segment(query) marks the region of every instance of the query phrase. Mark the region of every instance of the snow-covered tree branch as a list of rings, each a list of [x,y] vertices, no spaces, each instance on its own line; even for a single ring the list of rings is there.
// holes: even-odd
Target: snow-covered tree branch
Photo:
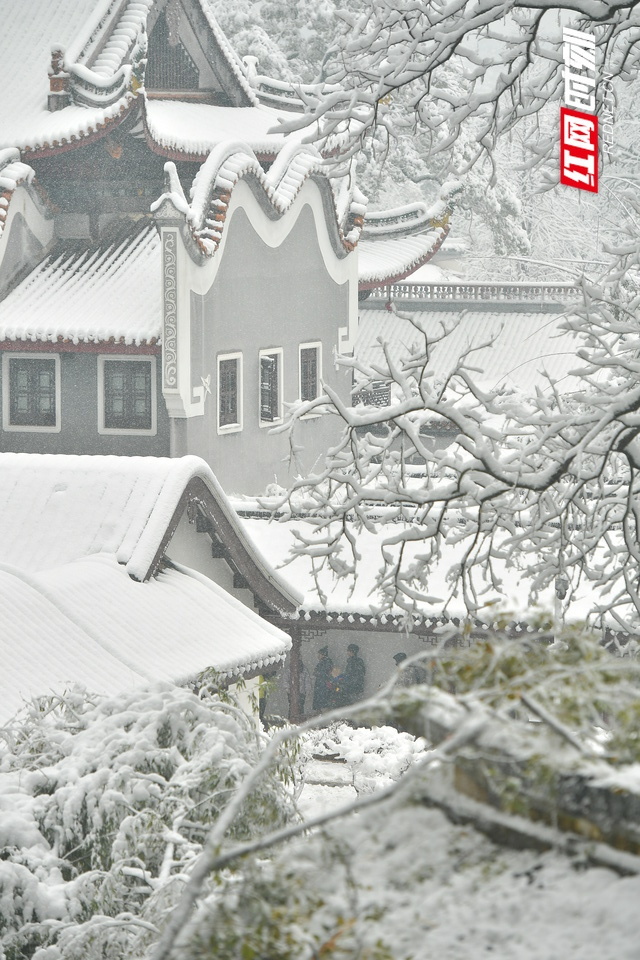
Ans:
[[[632,233],[617,250],[615,266],[604,282],[576,284],[576,305],[567,312],[563,326],[575,335],[575,364],[561,388],[551,379],[533,396],[489,388],[473,361],[480,344],[462,354],[456,366],[446,371],[438,353],[456,321],[441,313],[423,330],[425,314],[399,313],[400,320],[414,329],[414,347],[400,359],[382,343],[379,362],[345,359],[356,375],[356,395],[382,380],[390,387],[389,406],[346,405],[329,390],[316,402],[342,419],[345,430],[322,470],[295,485],[289,499],[297,506],[302,501],[314,520],[301,528],[298,550],[308,553],[342,577],[358,574],[358,532],[376,532],[381,544],[381,570],[377,580],[381,610],[399,605],[410,616],[434,594],[429,584],[435,567],[450,563],[450,596],[438,600],[445,604],[458,596],[472,612],[500,597],[501,580],[508,566],[520,571],[523,590],[528,588],[534,600],[558,578],[567,579],[568,603],[580,586],[590,585],[593,619],[638,634],[640,603],[640,341],[638,333],[638,243]],[[443,424],[456,441],[444,449],[433,438]]]
[[[466,127],[476,146],[466,165],[470,166],[481,155],[489,155],[498,137],[526,117],[536,117],[548,103],[561,100],[563,88],[562,28],[569,25],[595,34],[599,64],[610,77],[632,78],[637,70],[640,23],[635,2],[618,3],[605,0],[572,0],[568,3],[509,0],[503,3],[415,0],[375,0],[351,12],[342,12],[343,33],[324,57],[322,85],[306,96],[309,115],[286,124],[290,130],[315,121],[323,138],[341,138],[347,154],[357,152],[373,129],[386,129],[393,137],[414,128],[429,132],[430,154],[452,150]],[[553,153],[556,138],[539,134],[529,161],[534,164]]]

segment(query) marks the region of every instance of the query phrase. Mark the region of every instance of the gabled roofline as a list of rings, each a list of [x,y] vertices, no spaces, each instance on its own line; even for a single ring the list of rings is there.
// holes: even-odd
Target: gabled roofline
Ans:
[[[363,206],[359,195],[349,198],[341,218],[335,195],[325,171],[324,160],[313,146],[293,143],[285,146],[268,172],[264,173],[256,156],[249,146],[240,142],[222,143],[211,153],[194,180],[190,203],[186,200],[174,163],[165,164],[165,193],[150,206],[158,221],[184,222],[183,234],[193,259],[198,262],[215,255],[221,241],[233,190],[240,180],[245,181],[267,215],[274,220],[284,216],[293,204],[306,181],[313,180],[321,192],[332,245],[337,256],[343,258],[353,251],[358,241],[363,220]]]
[[[8,219],[11,204],[15,191],[20,187],[26,189],[33,201],[46,218],[50,218],[53,214],[53,209],[44,192],[36,182],[34,169],[20,160],[20,152],[16,149],[9,148],[0,151],[0,237],[1,237]]]
[[[148,568],[142,579],[146,581],[156,574],[162,565],[165,553],[182,517],[187,513],[196,524],[199,532],[209,535],[213,547],[227,563],[266,612],[279,615],[287,619],[294,619],[302,598],[274,573],[245,533],[235,513],[224,497],[201,477],[192,477],[187,484],[179,500]]]

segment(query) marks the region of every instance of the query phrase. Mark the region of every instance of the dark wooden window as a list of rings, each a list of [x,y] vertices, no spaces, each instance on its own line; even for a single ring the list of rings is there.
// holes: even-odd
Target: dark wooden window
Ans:
[[[145,72],[145,86],[151,90],[177,91],[182,90],[197,90],[199,86],[199,75],[198,68],[186,49],[174,34],[172,36],[164,11],[158,18],[149,38],[149,47],[148,60]]]
[[[300,373],[301,395],[301,400],[313,400],[318,396],[319,390],[319,366],[318,362],[319,348],[314,346],[301,348],[300,353]]]
[[[56,372],[54,359],[33,358],[10,358],[9,367],[10,425],[15,426],[31,426],[56,427]]]
[[[110,429],[127,429],[152,430],[152,401],[151,364],[147,361],[130,361],[104,360],[104,427]]]
[[[219,427],[239,424],[239,358],[232,358],[219,360]]]
[[[280,418],[279,386],[280,374],[279,368],[280,364],[280,353],[260,355],[260,420],[265,421],[274,421]]]

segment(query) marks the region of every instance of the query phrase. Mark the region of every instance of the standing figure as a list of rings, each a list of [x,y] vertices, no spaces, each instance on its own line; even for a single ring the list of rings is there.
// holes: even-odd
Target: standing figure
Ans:
[[[412,664],[399,673],[398,679],[396,681],[396,686],[407,687],[426,682],[426,672],[415,664]],[[397,667],[407,659],[407,655],[403,652],[398,652],[393,658]]]
[[[343,703],[348,704],[353,703],[363,697],[366,668],[365,663],[359,655],[359,646],[352,642],[347,648],[347,660],[343,675]]]
[[[313,671],[314,675],[313,710],[317,712],[327,709],[330,705],[331,699],[331,675],[333,667],[333,663],[328,654],[328,647],[325,646],[319,649],[318,654],[319,659]]]

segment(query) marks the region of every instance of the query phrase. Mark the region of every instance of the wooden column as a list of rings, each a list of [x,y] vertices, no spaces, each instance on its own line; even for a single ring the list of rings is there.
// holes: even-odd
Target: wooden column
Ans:
[[[292,640],[292,647],[289,654],[290,660],[289,683],[289,719],[295,723],[300,722],[301,718],[300,701],[300,683],[302,666],[301,651],[301,627],[291,625],[287,630]]]

